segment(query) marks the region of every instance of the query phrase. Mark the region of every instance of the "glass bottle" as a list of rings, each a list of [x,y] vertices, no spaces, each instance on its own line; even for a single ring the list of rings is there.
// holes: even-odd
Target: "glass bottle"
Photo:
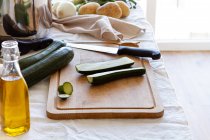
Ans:
[[[0,92],[1,106],[1,111],[2,129],[7,135],[12,136],[16,136],[24,133],[28,131],[30,127],[30,120],[29,105],[29,101],[28,88],[26,83],[21,73],[18,61],[19,55],[18,43],[15,41],[10,40],[12,41],[4,41],[2,44],[1,54],[3,58],[3,68],[1,78],[1,88]]]

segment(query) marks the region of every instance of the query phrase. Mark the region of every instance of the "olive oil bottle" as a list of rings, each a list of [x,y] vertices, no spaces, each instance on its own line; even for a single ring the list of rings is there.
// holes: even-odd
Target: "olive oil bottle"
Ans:
[[[30,118],[29,105],[28,88],[26,83],[21,73],[18,62],[19,54],[18,43],[15,41],[6,41],[2,43],[1,55],[3,56],[3,68],[1,77],[0,81],[1,85],[0,94],[0,102],[1,102],[0,106],[1,112],[0,110],[1,115],[2,129],[7,135],[12,136],[16,136],[24,133],[28,131],[30,127]]]

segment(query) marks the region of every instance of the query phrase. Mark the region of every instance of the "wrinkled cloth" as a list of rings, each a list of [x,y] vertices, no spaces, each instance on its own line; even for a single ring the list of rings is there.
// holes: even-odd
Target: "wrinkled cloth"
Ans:
[[[89,119],[67,120],[52,120],[47,118],[46,113],[46,105],[48,93],[49,83],[49,77],[34,86],[29,90],[30,94],[30,105],[31,123],[31,127],[29,132],[23,135],[14,138],[8,137],[0,130],[0,140],[191,140],[191,132],[189,129],[187,120],[186,120],[184,112],[182,108],[177,102],[176,95],[174,90],[169,79],[162,60],[149,60],[154,73],[154,81],[158,94],[162,103],[164,107],[164,117],[157,119]],[[154,49],[158,49],[155,42],[151,26],[144,18],[140,7],[137,7],[126,20],[136,24],[144,25],[146,28],[146,33],[133,38],[133,40],[140,40],[142,48]],[[94,38],[86,35],[78,34],[73,34],[65,33],[60,31],[55,28],[51,28],[49,31],[49,36],[58,39],[81,40],[97,40]]]
[[[46,6],[43,6],[39,8],[39,11],[40,19],[42,22],[47,28],[54,27],[64,32],[78,34],[87,34],[92,36],[98,39],[108,41],[114,41],[118,42],[124,39],[130,39],[135,37],[140,34],[143,34],[146,28],[138,26],[125,21],[113,18],[100,15],[79,15],[65,18],[61,19],[58,19],[54,17]]]

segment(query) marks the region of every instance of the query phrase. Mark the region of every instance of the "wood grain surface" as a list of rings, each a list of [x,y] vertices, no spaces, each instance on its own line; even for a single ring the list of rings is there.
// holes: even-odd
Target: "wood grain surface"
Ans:
[[[209,132],[210,128],[210,90],[209,86],[210,84],[210,73],[209,75],[210,69],[210,51],[177,51],[175,52],[162,52],[162,57],[163,55],[165,65],[171,81],[174,86],[179,103],[181,104],[184,110],[190,127],[192,131],[193,139],[196,140],[210,140],[210,136]]]
[[[114,81],[101,85],[94,86],[88,83],[86,76],[80,74],[76,72],[75,65],[80,63],[104,61],[114,59],[123,56],[110,55],[102,53],[99,53],[82,50],[74,49],[75,56],[72,62],[66,67],[60,71],[51,76],[49,91],[47,109],[47,114],[49,118],[56,119],[66,119],[89,118],[155,118],[163,116],[163,108],[158,97],[155,92],[156,92],[152,85],[153,85],[149,80],[152,76],[152,71],[149,65],[146,61],[136,57],[129,57],[135,61],[134,67],[143,66],[147,68],[147,74],[143,76],[126,78]],[[66,100],[62,100],[57,97],[57,87],[67,81],[72,83],[74,90],[72,96]]]

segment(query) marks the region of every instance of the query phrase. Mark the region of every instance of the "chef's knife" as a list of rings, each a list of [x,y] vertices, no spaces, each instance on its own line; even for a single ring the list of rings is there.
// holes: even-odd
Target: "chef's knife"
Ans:
[[[102,46],[92,45],[79,44],[67,43],[68,46],[75,48],[87,50],[101,52],[109,53],[113,54],[124,55],[129,55],[141,57],[151,57],[153,60],[160,59],[161,55],[159,51],[146,49],[137,48],[133,48],[129,47],[121,46],[117,48],[118,47],[106,47]]]

